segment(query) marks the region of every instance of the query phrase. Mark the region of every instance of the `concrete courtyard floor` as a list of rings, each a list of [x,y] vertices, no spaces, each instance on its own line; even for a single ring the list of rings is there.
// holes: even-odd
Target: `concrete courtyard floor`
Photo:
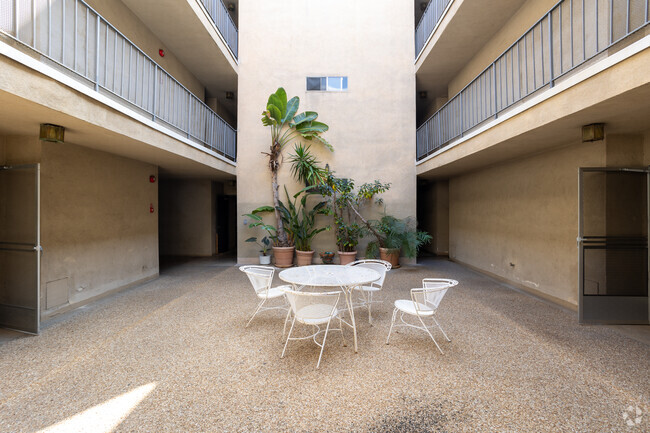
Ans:
[[[251,431],[460,432],[650,432],[650,346],[610,328],[578,325],[576,314],[513,290],[454,263],[440,260],[390,271],[384,287],[384,303],[375,308],[373,327],[368,324],[366,311],[358,310],[359,354],[352,352],[350,330],[346,334],[349,345],[344,348],[340,335],[330,334],[319,371],[315,369],[319,349],[310,341],[290,343],[286,358],[281,360],[283,315],[276,310],[260,314],[248,328],[243,328],[257,301],[245,276],[237,268],[204,261],[184,263],[165,270],[159,279],[68,313],[48,323],[40,336],[15,338],[0,343],[0,432],[66,431],[231,432]],[[444,298],[438,317],[453,341],[447,343],[438,331],[435,335],[446,354],[441,355],[422,331],[400,330],[385,344],[394,299],[408,297],[409,288],[419,286],[422,277],[453,277],[461,283]]]

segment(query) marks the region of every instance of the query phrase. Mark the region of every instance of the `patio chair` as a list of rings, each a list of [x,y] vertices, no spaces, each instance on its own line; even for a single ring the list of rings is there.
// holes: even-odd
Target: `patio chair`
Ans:
[[[380,279],[367,285],[354,287],[354,289],[360,292],[362,296],[360,302],[353,305],[353,307],[360,306],[366,306],[368,309],[368,313],[369,323],[372,324],[371,306],[373,302],[382,302],[380,301],[373,301],[373,294],[378,292],[382,289],[386,274],[386,272],[390,270],[392,266],[389,262],[383,260],[369,259],[362,260],[358,260],[348,264],[347,266],[357,266],[366,267],[376,271],[380,274]]]
[[[451,341],[446,334],[438,322],[435,316],[441,301],[445,295],[449,288],[456,286],[459,282],[449,279],[425,278],[423,281],[423,288],[415,288],[411,289],[411,300],[396,300],[389,332],[386,342],[388,345],[393,326],[406,326],[424,330],[431,338],[440,352],[444,353],[433,336],[429,329],[435,325],[427,326],[422,318],[431,317],[433,321],[442,332],[447,341]],[[404,314],[406,314],[417,317],[421,325],[415,325],[408,323],[404,320]],[[394,325],[398,311],[400,314],[400,319],[403,324]]]
[[[302,340],[312,338],[315,343],[321,348],[316,368],[319,368],[329,330],[339,330],[343,336],[342,322],[337,309],[337,305],[342,293],[341,291],[325,292],[306,292],[293,290],[289,288],[284,288],[283,290],[289,302],[291,310],[293,314],[293,319],[281,357],[284,358],[285,352],[288,344],[290,340]],[[312,334],[305,337],[292,337],[296,322],[306,325],[314,326],[317,330]],[[330,324],[331,320],[338,316],[339,320],[339,328],[330,328]],[[316,335],[324,333],[322,344],[316,340]],[[327,325],[323,331],[319,325]]]
[[[283,288],[291,288],[287,285],[275,287],[271,287],[275,270],[273,267],[252,265],[242,266],[239,269],[247,275],[260,301],[257,307],[246,325],[247,328],[255,316],[262,311],[277,309],[281,309],[286,311],[289,309],[287,305],[284,296]],[[269,307],[262,307],[267,300],[282,298],[284,305]]]

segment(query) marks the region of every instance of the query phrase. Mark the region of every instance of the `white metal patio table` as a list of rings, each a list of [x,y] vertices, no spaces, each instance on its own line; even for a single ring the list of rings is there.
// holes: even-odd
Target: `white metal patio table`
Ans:
[[[291,284],[297,289],[300,290],[305,287],[320,287],[327,288],[338,287],[342,289],[345,299],[347,308],[350,313],[351,324],[345,323],[353,329],[354,341],[354,351],[358,352],[356,323],[352,306],[352,292],[354,287],[374,282],[380,278],[379,273],[371,269],[362,267],[334,265],[313,265],[309,266],[297,267],[284,270],[277,275],[281,280]]]

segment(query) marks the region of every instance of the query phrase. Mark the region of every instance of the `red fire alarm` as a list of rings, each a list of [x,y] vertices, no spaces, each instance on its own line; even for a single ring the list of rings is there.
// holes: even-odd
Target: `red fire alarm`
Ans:
[[[163,49],[159,49],[159,53],[160,57],[164,57],[165,53]]]
[[[154,213],[154,208],[153,204],[150,204],[150,213]]]
[[[153,175],[151,175],[149,179],[150,181],[150,183],[155,183],[156,179],[157,178]]]

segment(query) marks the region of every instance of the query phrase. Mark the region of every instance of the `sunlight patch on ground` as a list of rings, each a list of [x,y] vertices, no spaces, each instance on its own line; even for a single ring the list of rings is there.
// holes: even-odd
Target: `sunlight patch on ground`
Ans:
[[[47,428],[39,431],[38,433],[65,433],[82,432],[107,433],[113,431],[135,408],[144,399],[155,389],[157,383],[153,382],[108,400],[104,403],[97,405]]]

